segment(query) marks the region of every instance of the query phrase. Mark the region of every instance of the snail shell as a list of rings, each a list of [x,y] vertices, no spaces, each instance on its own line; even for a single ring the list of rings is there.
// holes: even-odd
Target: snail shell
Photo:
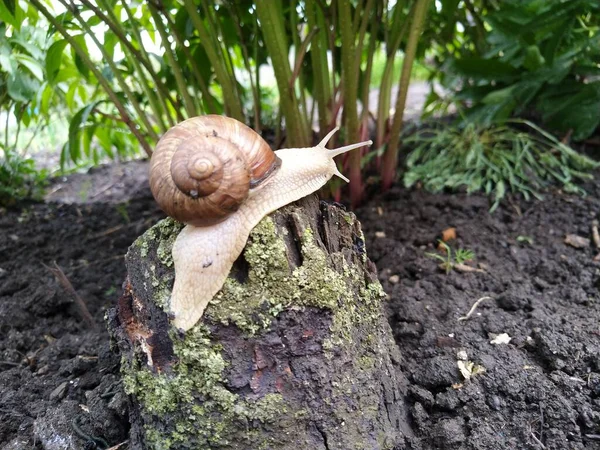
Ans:
[[[216,115],[206,115],[185,120],[165,133],[158,143],[151,159],[150,172],[150,185],[154,198],[165,213],[182,222],[195,226],[209,226],[225,220],[228,215],[236,211],[248,195],[250,189],[259,185],[278,169],[281,163],[269,146],[256,132],[236,120]]]

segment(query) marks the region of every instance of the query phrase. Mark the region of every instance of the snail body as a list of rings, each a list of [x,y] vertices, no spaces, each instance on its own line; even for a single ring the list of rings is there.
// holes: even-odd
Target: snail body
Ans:
[[[174,325],[184,330],[193,327],[201,317],[208,303],[221,288],[234,262],[241,253],[251,231],[265,216],[283,206],[317,191],[335,174],[348,181],[339,172],[333,159],[336,155],[370,144],[371,140],[329,151],[325,146],[337,129],[332,130],[316,147],[283,149],[273,152],[258,134],[237,121],[219,116],[203,116],[185,121],[167,132],[160,141],[152,158],[150,180],[153,195],[166,213],[188,224],[177,237],[172,250],[175,272],[175,280],[170,302]],[[170,174],[173,170],[199,176],[192,181],[176,182],[188,191],[182,192],[166,172]],[[216,175],[222,185],[213,180],[203,184],[193,181],[210,179],[205,168],[210,165],[222,173]],[[224,152],[223,167],[218,167],[206,154]],[[173,156],[181,152],[192,159],[187,166]],[[233,154],[230,144],[240,150],[240,154]]]

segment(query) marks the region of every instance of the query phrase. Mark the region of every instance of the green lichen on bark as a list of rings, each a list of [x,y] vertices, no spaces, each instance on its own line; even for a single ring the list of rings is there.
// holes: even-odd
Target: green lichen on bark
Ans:
[[[150,448],[158,450],[184,447],[193,443],[198,448],[206,448],[212,445],[231,445],[228,430],[248,427],[249,421],[272,422],[276,415],[285,411],[285,405],[280,394],[270,394],[254,399],[242,398],[225,387],[222,374],[226,364],[222,356],[220,346],[212,343],[208,329],[201,323],[188,331],[182,340],[173,333],[174,352],[178,360],[167,373],[156,373],[147,367],[134,366],[126,361],[122,361],[122,370],[124,387],[127,394],[134,395],[144,409],[146,413],[167,418],[174,424],[174,430],[165,431],[155,428],[145,430],[147,443]]]
[[[278,235],[274,222],[267,216],[252,232],[243,255],[249,266],[248,278],[243,284],[229,277],[222,289],[209,304],[205,314],[208,319],[225,324],[233,323],[241,329],[252,335],[260,330],[269,328],[272,319],[281,311],[292,306],[311,306],[336,310],[352,296],[346,281],[339,273],[332,269],[323,250],[316,245],[310,228],[305,229],[300,242],[302,261],[302,265],[291,271],[286,254],[286,247],[283,237]]]

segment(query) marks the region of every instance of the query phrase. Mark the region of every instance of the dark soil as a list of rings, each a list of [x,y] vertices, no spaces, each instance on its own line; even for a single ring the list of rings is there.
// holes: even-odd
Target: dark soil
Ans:
[[[402,355],[401,372],[410,381],[406,393],[411,409],[412,436],[407,439],[413,449],[600,449],[600,262],[593,262],[598,251],[593,244],[577,249],[564,243],[567,233],[591,238],[591,225],[600,212],[600,187],[590,184],[585,198],[553,192],[542,202],[506,201],[492,216],[488,212],[489,203],[483,196],[433,195],[417,190],[396,189],[375,198],[357,212],[363,223],[370,257],[377,265],[383,286],[389,294],[389,319]],[[102,449],[125,442],[128,432],[127,403],[118,378],[119,355],[112,353],[103,320],[105,311],[116,303],[125,275],[123,256],[134,239],[161,217],[147,190],[141,189],[125,203],[61,204],[37,204],[0,213],[0,449]],[[477,255],[471,265],[486,272],[464,273],[453,270],[447,275],[427,253],[436,252],[436,241],[447,227],[457,227],[457,239],[448,243],[453,249],[467,248]],[[98,323],[97,331],[87,325],[72,298],[46,267],[57,262]],[[476,369],[469,380],[459,371],[458,362]],[[496,334],[508,333],[509,344],[490,344]],[[468,320],[459,321],[481,297],[491,297],[482,301]]]

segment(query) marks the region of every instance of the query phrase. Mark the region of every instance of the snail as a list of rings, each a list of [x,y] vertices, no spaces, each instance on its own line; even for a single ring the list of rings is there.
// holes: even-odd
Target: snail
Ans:
[[[165,213],[186,224],[176,239],[172,251],[175,273],[175,279],[170,301],[173,325],[186,331],[198,322],[209,302],[224,284],[234,262],[241,253],[252,230],[265,216],[283,206],[317,191],[334,175],[348,181],[338,170],[333,158],[340,154],[373,143],[368,141],[331,150],[324,147],[338,129],[332,130],[317,146],[308,148],[290,148],[273,151],[260,135],[235,119],[214,115],[206,115],[185,120],[166,132],[157,144],[150,163],[150,185],[154,198]]]

